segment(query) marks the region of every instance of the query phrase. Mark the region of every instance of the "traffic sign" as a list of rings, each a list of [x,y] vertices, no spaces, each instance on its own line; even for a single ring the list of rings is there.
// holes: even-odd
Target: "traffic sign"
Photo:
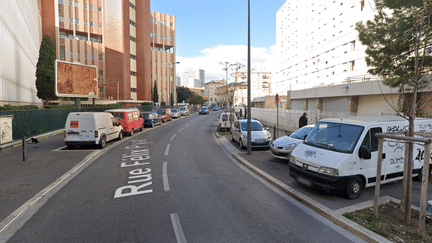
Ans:
[[[278,104],[279,102],[279,98],[278,94],[276,94],[275,99],[275,103]]]

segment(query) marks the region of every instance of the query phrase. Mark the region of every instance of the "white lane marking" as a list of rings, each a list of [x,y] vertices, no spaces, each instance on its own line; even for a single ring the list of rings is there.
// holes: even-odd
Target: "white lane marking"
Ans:
[[[177,213],[172,213],[174,214],[170,214],[171,219],[175,233],[177,240],[178,243],[185,243],[187,242],[184,235],[183,231],[181,227]]]
[[[184,127],[187,127],[191,124],[188,124]]]
[[[178,131],[179,132],[180,132],[185,128],[183,128]]]
[[[165,151],[165,155],[167,156],[169,154],[170,144],[168,144]]]
[[[169,140],[173,140],[175,138],[176,134],[174,134],[172,138]]]
[[[163,164],[162,173],[163,181],[164,191],[170,191],[169,182],[168,183],[167,167],[167,162],[164,162]]]

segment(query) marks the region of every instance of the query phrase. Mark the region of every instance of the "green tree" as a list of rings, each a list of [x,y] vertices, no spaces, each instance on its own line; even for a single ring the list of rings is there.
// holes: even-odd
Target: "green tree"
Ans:
[[[195,96],[190,97],[188,101],[189,104],[196,105],[200,105],[204,104],[207,100],[205,100],[202,96],[198,95],[193,95]]]
[[[194,96],[194,94],[189,88],[185,87],[178,87],[176,88],[177,94],[177,101],[181,103],[181,102],[186,101],[193,96]]]
[[[153,95],[153,100],[154,102],[158,102],[159,100],[158,93],[157,84],[158,83],[154,82]]]
[[[371,74],[376,75],[382,78],[385,85],[399,89],[401,93],[410,92],[404,97],[410,97],[409,106],[403,111],[405,115],[395,107],[392,108],[398,112],[400,116],[406,117],[409,122],[409,129],[408,136],[413,137],[414,133],[414,122],[416,111],[430,101],[430,96],[428,95],[418,98],[418,92],[426,87],[427,83],[431,80],[431,71],[432,64],[430,35],[432,23],[431,24],[432,0],[414,0],[410,1],[402,0],[376,0],[377,12],[373,21],[367,21],[366,24],[359,23],[355,26],[359,33],[359,39],[363,45],[366,45],[367,63],[372,68],[367,71]],[[412,170],[408,169],[408,179],[406,189],[404,206],[405,210],[404,214],[405,222],[409,225],[411,218]],[[408,150],[408,168],[413,168],[413,144],[410,142]]]
[[[36,67],[36,81],[37,97],[43,100],[45,106],[51,100],[57,99],[55,88],[55,69],[56,53],[54,44],[50,37],[47,34],[43,39],[40,48],[38,61]]]

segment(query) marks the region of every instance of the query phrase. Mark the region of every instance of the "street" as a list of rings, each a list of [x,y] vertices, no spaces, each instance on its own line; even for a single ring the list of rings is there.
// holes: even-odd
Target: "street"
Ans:
[[[212,133],[218,112],[211,112],[210,115],[191,115],[139,133],[107,145],[112,146],[53,196],[12,236],[8,242],[258,242],[363,242],[362,240],[314,212],[263,180],[238,163],[220,146]],[[59,143],[59,147],[65,146]]]

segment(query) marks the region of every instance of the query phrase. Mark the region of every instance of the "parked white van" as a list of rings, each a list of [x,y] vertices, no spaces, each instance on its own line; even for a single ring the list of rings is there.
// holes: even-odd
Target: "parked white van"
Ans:
[[[72,148],[76,145],[98,145],[100,149],[106,147],[106,142],[115,139],[121,140],[123,138],[122,127],[117,121],[117,120],[112,114],[103,112],[70,112],[67,118],[64,134],[64,141],[68,148]]]
[[[375,186],[376,180],[378,149],[378,140],[375,136],[376,133],[382,133],[408,131],[408,121],[400,117],[381,117],[360,117],[337,119],[322,119],[312,130],[304,142],[297,147],[291,154],[289,163],[290,175],[298,182],[308,186],[320,188],[326,191],[337,191],[345,194],[348,199],[357,199],[365,187]],[[385,183],[402,179],[404,163],[404,142],[391,140],[383,142],[383,153],[381,183]],[[414,143],[414,160],[413,177],[421,175],[423,163],[423,146]],[[415,118],[415,132],[432,133],[432,119]]]
[[[225,128],[228,133],[230,131],[230,127],[238,120],[237,117],[237,115],[233,112],[222,112],[219,116],[217,121],[218,125],[218,132],[224,131]]]

